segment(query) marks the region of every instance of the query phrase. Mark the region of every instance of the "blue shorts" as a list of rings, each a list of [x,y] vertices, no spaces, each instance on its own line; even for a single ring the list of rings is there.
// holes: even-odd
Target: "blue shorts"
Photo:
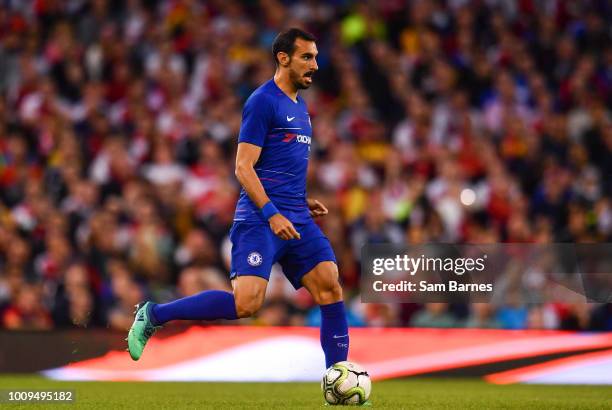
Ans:
[[[230,279],[240,276],[260,276],[268,281],[273,263],[279,262],[284,273],[296,290],[302,287],[301,278],[310,271],[320,262],[327,261],[337,262],[329,241],[314,221],[304,224],[294,224],[295,229],[300,233],[301,239],[284,240],[275,235],[268,225],[255,223],[235,222],[230,231],[230,239],[232,243]]]

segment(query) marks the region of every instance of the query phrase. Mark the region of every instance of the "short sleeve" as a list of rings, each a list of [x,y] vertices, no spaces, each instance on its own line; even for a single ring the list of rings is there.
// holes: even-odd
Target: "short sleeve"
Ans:
[[[246,102],[243,110],[242,119],[238,142],[247,142],[262,147],[264,144],[266,135],[269,133],[273,118],[273,111],[272,103],[265,94],[259,93],[251,96]]]

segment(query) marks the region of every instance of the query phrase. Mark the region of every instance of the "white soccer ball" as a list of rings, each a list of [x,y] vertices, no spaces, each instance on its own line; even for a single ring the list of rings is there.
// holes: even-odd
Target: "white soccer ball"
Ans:
[[[356,405],[365,403],[369,398],[371,391],[371,381],[369,376],[365,369],[357,364],[347,361],[343,361],[335,364],[326,370],[322,381],[321,386],[326,402],[332,405],[343,405],[352,404]]]

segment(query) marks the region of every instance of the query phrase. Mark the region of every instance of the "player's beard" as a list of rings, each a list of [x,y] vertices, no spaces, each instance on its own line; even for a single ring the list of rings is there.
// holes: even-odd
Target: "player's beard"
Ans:
[[[296,89],[308,89],[312,83],[307,81],[305,78],[305,74],[310,73],[310,78],[312,78],[312,74],[314,74],[315,73],[311,71],[307,71],[303,74],[300,74],[300,73],[291,68],[289,68],[289,77]]]

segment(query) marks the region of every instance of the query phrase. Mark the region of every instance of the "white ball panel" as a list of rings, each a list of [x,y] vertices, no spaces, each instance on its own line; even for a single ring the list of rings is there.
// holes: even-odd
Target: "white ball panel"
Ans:
[[[359,378],[359,386],[364,388],[365,395],[366,401],[369,396],[371,392],[371,380],[368,376],[364,375],[360,375]]]
[[[357,376],[353,373],[349,372],[347,378],[342,382],[338,384],[336,384],[336,391],[340,393],[341,394],[345,394],[349,390],[354,387],[357,386]]]
[[[339,398],[334,394],[332,390],[327,390],[325,393],[325,400],[330,404],[338,404],[339,400]]]
[[[331,368],[327,372],[325,376],[326,382],[329,385],[335,383],[342,374],[343,373],[339,370]]]

